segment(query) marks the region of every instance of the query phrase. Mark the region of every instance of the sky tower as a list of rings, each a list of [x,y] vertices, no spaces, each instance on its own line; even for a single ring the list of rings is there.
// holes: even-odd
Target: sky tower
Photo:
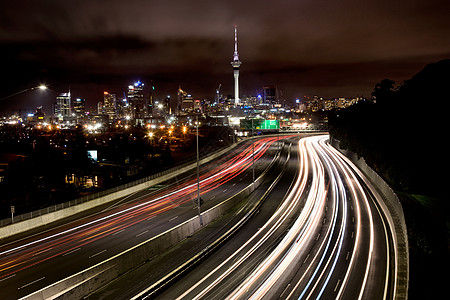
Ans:
[[[239,57],[237,47],[237,27],[235,24],[235,40],[234,51],[233,60],[231,63],[232,67],[233,65],[234,80],[235,100],[235,105],[237,105],[240,103],[239,94],[239,66],[241,65],[241,61],[239,61]]]

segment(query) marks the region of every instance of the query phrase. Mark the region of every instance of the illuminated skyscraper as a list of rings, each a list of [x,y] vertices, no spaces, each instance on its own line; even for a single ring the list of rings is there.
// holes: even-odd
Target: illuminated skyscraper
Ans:
[[[106,114],[108,115],[110,120],[112,120],[116,118],[116,95],[114,94],[109,93],[105,91],[104,94],[104,99],[103,103],[105,115]]]
[[[57,96],[56,101],[55,114],[58,119],[62,121],[63,120],[67,120],[71,115],[71,96],[70,91],[67,93],[62,93]]]
[[[78,98],[73,101],[73,112],[75,115],[77,119],[77,121],[81,120],[85,115],[85,99]]]
[[[128,88],[128,92],[127,99],[130,105],[131,105],[133,116],[136,119],[142,119],[147,116],[147,104],[144,97],[144,85],[142,82],[138,81],[133,85],[129,85]]]
[[[235,40],[234,51],[233,60],[231,63],[232,67],[233,65],[234,80],[235,100],[235,105],[237,105],[240,103],[239,94],[239,68],[241,64],[241,60],[240,62],[239,59],[237,44],[237,26],[235,26]]]

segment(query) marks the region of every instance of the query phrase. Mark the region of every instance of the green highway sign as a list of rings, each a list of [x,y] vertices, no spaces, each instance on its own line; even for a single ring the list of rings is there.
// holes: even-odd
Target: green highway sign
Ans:
[[[240,128],[243,130],[252,130],[252,123],[253,125],[253,129],[256,130],[271,130],[278,129],[280,128],[279,124],[279,120],[275,120],[257,119],[244,119],[240,120]]]

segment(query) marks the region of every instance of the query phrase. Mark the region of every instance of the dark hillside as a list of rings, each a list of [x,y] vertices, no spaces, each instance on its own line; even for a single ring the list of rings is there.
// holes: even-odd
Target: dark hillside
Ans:
[[[444,60],[437,63],[431,64],[395,89],[393,80],[385,79],[376,85],[373,92],[374,101],[359,103],[347,109],[338,111],[330,117],[330,135],[341,141],[341,145],[363,157],[370,166],[394,188],[402,202],[408,229],[408,235],[410,250],[410,280],[409,299],[442,299],[445,294],[446,277],[449,253],[448,245],[449,211],[448,180],[449,152],[446,141],[449,137],[448,126],[450,95],[450,60]]]

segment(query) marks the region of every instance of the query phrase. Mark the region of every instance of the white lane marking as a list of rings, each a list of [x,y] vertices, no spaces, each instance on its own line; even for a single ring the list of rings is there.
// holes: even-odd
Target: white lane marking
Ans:
[[[92,258],[101,254],[107,251],[107,249],[105,249],[93,255],[89,256],[89,258]]]
[[[174,217],[170,219],[169,218],[169,222],[170,222],[178,218],[178,216]]]
[[[146,231],[140,233],[135,236],[136,237],[138,237],[148,232],[150,230],[146,230]]]
[[[35,280],[20,287],[17,289],[21,289],[31,285],[35,283],[44,279],[46,278],[44,277],[41,278],[36,280]]]
[[[303,263],[304,264],[305,264],[310,255],[309,252],[305,259]]]
[[[335,287],[334,291],[335,293],[339,285],[340,281],[340,280],[339,278]]]
[[[64,256],[68,255],[80,250],[82,248],[78,248],[76,249],[75,249],[71,251],[64,254],[62,255]]]
[[[0,279],[0,283],[1,282],[14,277],[16,276],[16,274],[12,274],[14,275],[11,275],[7,277]]]
[[[122,232],[126,230],[124,229],[121,230],[116,232],[111,235],[113,236]]]

